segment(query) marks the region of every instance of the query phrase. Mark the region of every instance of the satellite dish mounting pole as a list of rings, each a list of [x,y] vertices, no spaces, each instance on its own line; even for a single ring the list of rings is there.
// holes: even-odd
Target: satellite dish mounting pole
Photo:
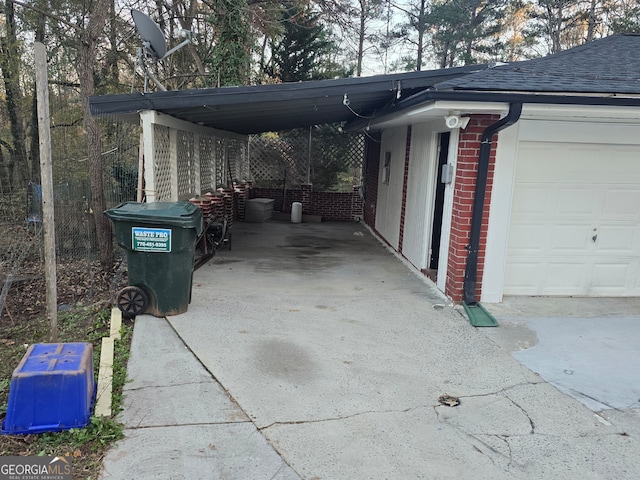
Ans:
[[[163,91],[167,90],[162,84],[148,68],[145,61],[145,55],[142,47],[138,47],[137,50],[138,54],[137,63],[139,67],[143,73],[144,79],[144,93],[148,93],[148,79],[151,79],[155,83],[159,90]]]

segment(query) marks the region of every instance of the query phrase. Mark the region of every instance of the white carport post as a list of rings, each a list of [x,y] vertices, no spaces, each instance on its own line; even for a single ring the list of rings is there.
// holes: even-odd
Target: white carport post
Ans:
[[[181,122],[167,115],[163,115],[153,110],[140,111],[143,141],[144,145],[144,165],[145,193],[147,202],[166,201],[178,201],[179,188],[178,183],[178,129],[189,131],[192,125],[187,122]],[[156,137],[155,124],[168,128],[168,155],[169,173],[168,186],[166,179],[163,185],[158,185],[158,168],[162,160],[157,158],[158,152],[156,148]]]
[[[155,134],[153,126],[157,115],[155,111],[150,110],[140,111],[140,120],[142,129],[143,147],[143,156],[144,160],[143,164],[144,186],[145,197],[147,202],[156,202],[156,191],[154,165],[155,151],[154,147],[155,143]]]

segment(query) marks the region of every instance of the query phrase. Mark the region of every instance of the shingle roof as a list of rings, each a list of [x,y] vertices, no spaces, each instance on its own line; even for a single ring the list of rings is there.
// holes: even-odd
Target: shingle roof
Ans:
[[[598,40],[546,57],[496,66],[490,69],[443,82],[435,86],[435,90],[460,90],[518,92],[587,93],[640,94],[640,34],[627,34],[625,35],[614,35]]]

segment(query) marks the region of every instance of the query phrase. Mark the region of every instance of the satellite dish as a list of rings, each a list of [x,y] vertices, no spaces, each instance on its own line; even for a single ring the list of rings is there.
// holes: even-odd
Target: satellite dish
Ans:
[[[181,30],[181,35],[187,38],[182,42],[167,52],[167,44],[164,35],[156,23],[149,16],[135,9],[131,11],[136,29],[143,42],[143,47],[138,47],[138,52],[137,67],[144,73],[144,92],[147,93],[147,89],[148,79],[151,79],[159,89],[165,91],[166,89],[147,67],[145,60],[150,59],[156,62],[165,58],[188,44],[193,40],[193,36],[192,32],[185,30]]]
[[[131,12],[136,28],[146,50],[156,61],[161,59],[167,54],[167,46],[166,41],[162,32],[158,26],[150,17],[138,10],[132,10]]]

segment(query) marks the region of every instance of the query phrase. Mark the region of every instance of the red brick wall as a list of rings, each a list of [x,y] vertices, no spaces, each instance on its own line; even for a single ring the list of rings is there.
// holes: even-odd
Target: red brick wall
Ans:
[[[321,216],[323,221],[354,221],[362,219],[363,215],[361,198],[359,192],[359,188],[355,187],[353,192],[344,193],[328,192],[317,192],[301,190],[287,190],[283,205],[283,189],[252,188],[251,193],[251,198],[269,198],[274,199],[274,211],[290,212],[292,202],[302,202],[303,214]]]
[[[375,225],[377,197],[381,144],[381,136],[380,132],[374,132],[366,137],[365,150],[365,155],[364,178],[363,182],[365,189],[363,209],[365,223],[375,230]]]
[[[408,180],[410,157],[411,137],[412,131],[411,124],[407,128],[405,150],[405,157],[403,179],[403,184],[402,201],[400,223],[400,227],[398,247],[398,252],[402,253],[403,249],[404,229],[406,211]]]
[[[466,129],[460,131],[457,159],[448,263],[445,293],[455,302],[461,302],[463,298],[464,273],[466,264],[467,252],[465,248],[469,242],[470,229],[476,181],[478,158],[482,133],[486,127],[494,123],[499,119],[499,115],[478,115],[472,117]],[[482,286],[481,282],[483,273],[488,225],[488,209],[495,167],[495,154],[498,135],[493,138],[487,182],[484,213],[482,223],[478,262],[478,271],[476,295],[479,299]]]

